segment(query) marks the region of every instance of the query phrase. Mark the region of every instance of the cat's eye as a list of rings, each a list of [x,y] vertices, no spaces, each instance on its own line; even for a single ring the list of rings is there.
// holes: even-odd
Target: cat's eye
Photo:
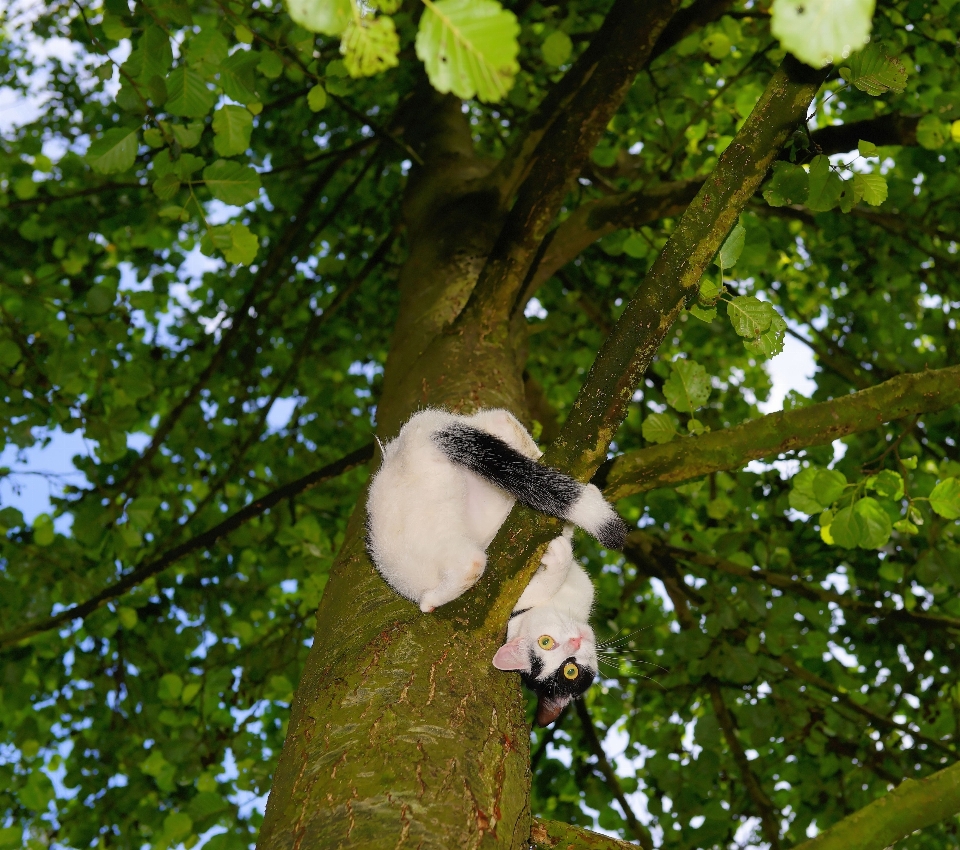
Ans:
[[[553,638],[548,635],[543,635],[539,637],[537,642],[540,648],[546,650],[551,650],[556,647],[556,643]]]
[[[571,662],[565,665],[563,671],[565,678],[572,680],[577,678],[579,672],[578,668],[576,664]]]

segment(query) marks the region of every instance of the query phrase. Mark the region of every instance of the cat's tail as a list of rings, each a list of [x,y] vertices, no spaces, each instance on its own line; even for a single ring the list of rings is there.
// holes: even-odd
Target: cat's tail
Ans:
[[[449,460],[466,468],[509,493],[522,503],[542,513],[569,521],[587,531],[607,548],[621,550],[627,530],[624,522],[595,486],[583,484],[555,469],[541,464],[517,451],[502,440],[480,429],[460,424],[453,424],[435,432],[432,438]]]

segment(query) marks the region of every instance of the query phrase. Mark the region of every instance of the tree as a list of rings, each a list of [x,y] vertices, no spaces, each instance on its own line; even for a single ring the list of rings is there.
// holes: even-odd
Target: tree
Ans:
[[[956,760],[960,484],[957,241],[960,5],[945,1],[867,3],[636,0],[559,4],[457,0],[258,3],[78,1],[7,10],[0,75],[23,105],[0,147],[0,370],[6,455],[82,434],[77,477],[54,492],[51,511],[29,519],[11,505],[0,509],[0,813],[0,846],[134,846],[283,847],[623,847],[616,835],[645,847],[792,846],[824,849],[957,846],[960,778]],[[363,550],[363,485],[379,458],[374,446],[421,406],[509,408],[530,426],[549,463],[603,487],[632,528],[623,553],[576,541],[597,588],[595,627],[607,646],[602,680],[548,729],[535,729],[517,677],[491,668],[509,613],[559,523],[517,507],[490,548],[489,568],[473,591],[428,617],[389,590]],[[766,365],[788,339],[816,355],[815,389],[761,415],[771,385]]]

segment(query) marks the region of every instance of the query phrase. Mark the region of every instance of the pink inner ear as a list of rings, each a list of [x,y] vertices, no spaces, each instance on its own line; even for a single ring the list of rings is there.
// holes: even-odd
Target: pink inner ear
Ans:
[[[504,671],[515,671],[519,670],[530,671],[529,654],[524,650],[522,638],[518,637],[500,647],[494,657],[492,663],[498,669]]]

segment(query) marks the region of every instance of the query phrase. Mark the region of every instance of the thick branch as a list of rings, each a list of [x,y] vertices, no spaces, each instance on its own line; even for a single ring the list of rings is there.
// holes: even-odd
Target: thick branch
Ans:
[[[840,821],[813,839],[798,846],[793,850],[883,850],[914,832],[960,813],[960,762],[920,780],[907,779],[891,792]]]
[[[577,714],[580,720],[586,742],[597,760],[597,767],[608,787],[619,804],[630,831],[644,850],[653,850],[653,840],[648,830],[636,817],[626,798],[616,773],[607,758],[585,702],[581,698],[574,701]]]
[[[811,133],[810,141],[816,151],[825,154],[843,153],[856,150],[860,140],[871,142],[881,146],[888,145],[913,146],[917,145],[916,130],[920,116],[904,116],[894,112],[871,119],[823,127]]]
[[[636,845],[568,824],[555,821],[547,821],[535,817],[531,830],[531,843],[535,850],[634,850]]]
[[[463,322],[483,327],[498,325],[509,315],[522,287],[528,270],[569,189],[631,86],[636,75],[648,60],[658,37],[680,0],[617,0],[594,39],[584,56],[590,55],[587,63],[578,62],[571,71],[582,70],[585,81],[544,134],[500,235],[480,275],[470,300],[461,317]]]
[[[712,678],[707,680],[707,685],[715,715],[736,763],[746,790],[760,818],[764,837],[773,850],[779,850],[779,825],[780,815],[762,788],[752,770],[749,761],[738,737],[735,722],[723,698],[718,682]]]
[[[148,578],[157,574],[192,552],[210,547],[223,536],[263,513],[280,502],[313,488],[358,466],[367,463],[373,455],[373,445],[371,444],[354,451],[337,461],[285,485],[254,501],[209,530],[177,546],[153,560],[138,567],[85,602],[77,604],[54,616],[31,621],[0,635],[0,650],[36,634],[53,629],[73,620],[85,617],[111,600],[117,598]]]
[[[898,376],[875,387],[840,398],[791,411],[778,412],[734,427],[639,450],[619,456],[614,460],[606,477],[604,492],[609,499],[618,500],[633,494],[692,479],[716,471],[740,468],[751,460],[830,442],[847,435],[875,429],[884,423],[908,416],[939,411],[960,402],[960,365],[946,368]]]

